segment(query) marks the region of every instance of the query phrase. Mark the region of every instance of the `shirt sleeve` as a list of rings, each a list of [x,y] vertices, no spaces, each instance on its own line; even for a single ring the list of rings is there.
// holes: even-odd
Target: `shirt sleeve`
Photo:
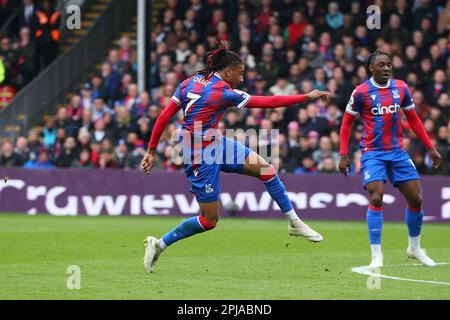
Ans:
[[[173,96],[172,96],[171,100],[180,107],[181,107],[181,94],[182,84],[180,84],[177,89]]]
[[[352,93],[346,108],[346,112],[354,116],[358,116],[360,108],[362,107],[363,101],[361,95],[362,94],[356,90],[358,89],[355,89]]]
[[[404,111],[407,111],[415,109],[416,106],[415,106],[411,93],[407,84],[405,82],[403,87],[404,91],[404,97],[401,103],[401,107],[402,107]]]
[[[222,98],[225,106],[228,107],[236,107],[239,109],[241,109],[245,107],[249,101],[251,97],[249,94],[240,90],[235,89],[231,89],[229,86],[225,86],[223,90],[223,94]]]

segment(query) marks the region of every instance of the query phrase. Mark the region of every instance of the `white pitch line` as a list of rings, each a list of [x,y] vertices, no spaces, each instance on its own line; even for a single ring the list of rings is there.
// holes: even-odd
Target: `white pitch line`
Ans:
[[[384,275],[380,273],[372,272],[370,267],[366,266],[362,266],[358,267],[355,267],[351,269],[352,272],[364,275],[383,278],[388,279],[402,281],[421,283],[425,283],[450,286],[450,282],[433,281],[429,280],[424,280],[405,278],[392,276]],[[423,266],[420,264],[404,264],[400,265],[392,265],[384,266],[384,268],[389,267],[415,266]],[[437,265],[449,265],[450,263],[437,263]]]

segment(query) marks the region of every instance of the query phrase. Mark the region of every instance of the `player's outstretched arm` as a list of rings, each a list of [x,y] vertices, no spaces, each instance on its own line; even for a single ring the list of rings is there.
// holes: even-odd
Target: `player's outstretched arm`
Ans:
[[[429,152],[433,162],[433,166],[437,169],[440,165],[442,157],[436,149],[430,139],[425,129],[421,120],[414,109],[404,112],[411,128],[415,134],[419,137],[426,147]]]
[[[339,168],[342,173],[347,176],[350,170],[350,159],[348,155],[349,143],[352,127],[355,117],[347,112],[345,112],[340,132],[340,156],[341,156],[339,164]]]
[[[178,106],[175,102],[171,100],[167,106],[163,110],[159,116],[155,124],[151,137],[148,148],[148,150],[141,163],[142,168],[146,174],[150,173],[153,167],[156,150],[158,144],[161,136],[173,116],[180,110],[180,106]]]
[[[278,108],[290,106],[302,103],[308,100],[314,101],[320,99],[325,102],[330,93],[317,90],[315,90],[307,94],[287,96],[286,95],[276,96],[252,96],[246,106],[248,108]]]

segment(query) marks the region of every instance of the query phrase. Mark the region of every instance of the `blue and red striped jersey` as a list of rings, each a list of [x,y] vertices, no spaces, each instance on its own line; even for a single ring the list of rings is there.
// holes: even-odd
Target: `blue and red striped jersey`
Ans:
[[[216,129],[224,113],[228,107],[236,107],[240,109],[244,108],[250,99],[250,95],[240,90],[232,89],[228,83],[224,81],[218,73],[214,73],[209,79],[205,79],[205,77],[200,75],[195,75],[183,81],[179,86],[172,99],[184,111],[184,120],[181,129],[192,133],[201,131],[203,133],[209,132]]]
[[[372,151],[387,151],[402,148],[403,140],[403,136],[400,110],[406,111],[414,109],[415,107],[410,91],[406,83],[400,80],[392,79],[384,86],[377,84],[372,77],[354,89],[345,111],[354,116],[360,116],[363,127],[363,135],[361,139],[360,147],[363,152]]]

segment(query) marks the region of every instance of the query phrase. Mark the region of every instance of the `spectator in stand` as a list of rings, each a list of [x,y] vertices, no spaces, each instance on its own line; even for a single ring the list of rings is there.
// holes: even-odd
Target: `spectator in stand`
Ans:
[[[49,154],[48,150],[44,147],[40,147],[37,154],[37,159],[33,160],[30,159],[29,161],[24,164],[24,168],[26,169],[30,169],[37,170],[37,169],[41,170],[52,169],[55,167],[51,160],[49,158]]]
[[[0,154],[0,166],[7,167],[15,167],[20,166],[20,158],[18,154],[14,151],[14,147],[12,142],[10,141],[5,141],[2,146]]]

